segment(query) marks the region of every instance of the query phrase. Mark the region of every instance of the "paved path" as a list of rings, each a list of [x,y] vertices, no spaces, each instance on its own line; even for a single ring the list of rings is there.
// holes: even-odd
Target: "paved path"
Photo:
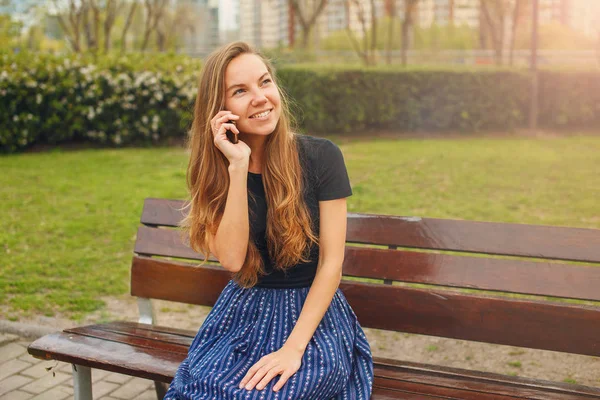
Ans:
[[[16,335],[0,333],[0,400],[56,400],[73,399],[73,381],[71,373],[71,365],[62,362],[38,360],[27,353],[27,347],[31,340],[26,340]],[[93,395],[94,400],[156,400],[153,382],[145,379],[135,378],[120,374],[92,369]]]

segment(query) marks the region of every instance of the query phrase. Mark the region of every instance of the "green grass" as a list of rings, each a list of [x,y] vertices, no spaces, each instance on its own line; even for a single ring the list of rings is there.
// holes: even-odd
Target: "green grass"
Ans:
[[[128,291],[129,271],[135,237],[144,197],[185,198],[185,172],[187,157],[183,150],[172,148],[89,150],[25,154],[0,157],[0,277],[0,319],[12,319],[33,314],[53,315],[58,311],[76,318],[102,307],[101,296],[124,294]],[[488,139],[422,140],[358,139],[338,140],[345,155],[354,193],[349,200],[349,211],[444,218],[600,228],[600,137],[571,137],[556,139]]]

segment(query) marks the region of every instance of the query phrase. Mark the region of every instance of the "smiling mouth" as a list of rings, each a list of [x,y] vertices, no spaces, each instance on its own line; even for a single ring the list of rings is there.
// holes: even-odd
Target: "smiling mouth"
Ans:
[[[263,119],[265,118],[271,113],[272,109],[258,113],[254,114],[253,115],[248,118],[250,119]]]

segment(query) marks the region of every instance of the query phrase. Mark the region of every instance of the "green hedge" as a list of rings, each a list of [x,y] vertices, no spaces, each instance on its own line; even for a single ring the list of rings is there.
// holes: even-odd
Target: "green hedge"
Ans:
[[[0,152],[13,152],[36,143],[54,144],[70,141],[92,141],[117,146],[129,144],[149,144],[171,137],[183,137],[190,122],[200,62],[186,57],[170,55],[130,55],[126,57],[104,57],[95,61],[89,58],[63,58],[35,55],[6,55],[0,55]],[[295,103],[301,131],[318,134],[379,129],[399,131],[504,131],[526,126],[529,106],[530,75],[526,72],[517,70],[478,69],[404,69],[384,67],[373,69],[303,65],[279,67],[278,74],[283,86]],[[558,71],[543,71],[540,75],[540,126],[550,129],[600,129],[600,72]]]
[[[311,132],[344,132],[368,129],[446,131],[450,130],[469,131],[511,129],[524,124],[529,101],[528,84],[528,75],[520,72],[499,71],[397,70],[370,70],[356,69],[352,70],[305,68],[280,69],[279,74],[289,93],[304,112],[302,122],[303,128]]]

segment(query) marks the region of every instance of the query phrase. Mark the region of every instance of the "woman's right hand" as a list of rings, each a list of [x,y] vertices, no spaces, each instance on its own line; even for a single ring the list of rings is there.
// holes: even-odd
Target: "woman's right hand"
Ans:
[[[231,120],[235,121],[239,119],[239,116],[233,114],[229,111],[219,111],[211,120],[211,127],[214,139],[214,144],[226,157],[231,164],[242,162],[248,162],[250,156],[251,150],[248,145],[240,140],[235,144],[229,141],[226,135],[226,131],[230,130],[237,135],[239,135],[239,131],[235,124],[228,122]]]

